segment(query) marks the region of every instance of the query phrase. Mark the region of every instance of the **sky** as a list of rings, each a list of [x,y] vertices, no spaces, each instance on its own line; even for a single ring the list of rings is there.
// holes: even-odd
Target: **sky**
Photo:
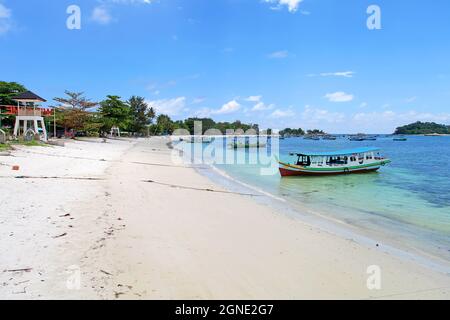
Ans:
[[[131,95],[143,96],[157,111],[178,119],[196,116],[211,117],[217,121],[240,120],[247,123],[258,123],[263,128],[281,129],[291,127],[308,129],[319,128],[331,133],[391,133],[398,126],[417,121],[431,121],[450,124],[450,0],[421,1],[391,0],[63,0],[0,0],[0,81],[16,81],[48,100],[47,106],[55,104],[52,98],[63,95],[65,90],[82,91],[92,100],[101,101],[108,95],[117,95],[127,100]],[[76,5],[80,10],[80,29],[74,28],[71,5]],[[379,22],[379,28],[368,28],[368,20]],[[372,5],[377,5],[379,16],[367,9]]]

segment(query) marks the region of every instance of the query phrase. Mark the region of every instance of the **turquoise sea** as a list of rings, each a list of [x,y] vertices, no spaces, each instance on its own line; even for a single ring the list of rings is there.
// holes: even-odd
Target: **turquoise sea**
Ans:
[[[393,141],[392,136],[381,136],[375,141],[352,142],[345,138],[339,138],[335,141],[313,141],[300,138],[288,138],[280,141],[280,157],[284,160],[289,159],[289,152],[330,151],[368,146],[381,148],[384,155],[392,160],[391,164],[381,169],[378,173],[322,177],[302,177],[282,178],[278,175],[260,175],[261,166],[257,164],[215,164],[215,167],[234,179],[283,199],[292,207],[301,212],[308,211],[349,226],[367,236],[424,256],[431,256],[445,262],[450,262],[450,137],[434,137],[410,136],[406,142]],[[248,154],[257,151],[241,149],[236,152]],[[213,143],[218,147],[226,145],[219,139]]]

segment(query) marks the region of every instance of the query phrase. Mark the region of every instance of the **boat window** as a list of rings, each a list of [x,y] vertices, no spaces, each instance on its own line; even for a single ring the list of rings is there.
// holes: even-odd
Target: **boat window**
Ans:
[[[306,156],[299,156],[297,163],[297,165],[302,166],[309,166],[311,163],[310,157]]]

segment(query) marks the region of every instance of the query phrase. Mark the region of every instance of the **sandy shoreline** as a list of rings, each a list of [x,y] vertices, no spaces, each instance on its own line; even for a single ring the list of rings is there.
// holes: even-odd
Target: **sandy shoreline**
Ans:
[[[189,167],[171,163],[169,150],[164,139],[154,138],[150,140],[98,142],[68,142],[66,147],[24,148],[13,152],[13,157],[0,157],[0,202],[0,298],[15,299],[297,299],[438,298],[450,298],[450,277],[382,252],[378,248],[365,246],[329,233],[256,202],[249,196],[229,193]],[[381,290],[367,290],[367,267],[377,264],[381,269]],[[67,284],[67,280],[77,279],[79,273],[80,289]],[[21,170],[15,173],[8,165],[20,165]],[[31,177],[28,179],[14,179],[18,175]]]

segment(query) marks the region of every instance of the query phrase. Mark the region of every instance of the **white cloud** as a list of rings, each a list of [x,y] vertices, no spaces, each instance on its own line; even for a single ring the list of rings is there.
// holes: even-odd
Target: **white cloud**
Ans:
[[[11,17],[11,10],[6,7],[2,4],[0,4],[0,19],[9,18]]]
[[[345,121],[345,114],[338,112],[332,112],[328,110],[316,108],[306,105],[303,112],[301,116],[303,121],[310,125],[320,124],[324,122],[331,123],[339,123]]]
[[[325,99],[326,98],[331,102],[349,102],[353,100],[354,98],[355,97],[351,94],[348,94],[344,92],[336,92],[334,93],[329,93],[325,95]]]
[[[206,98],[204,97],[196,97],[198,98],[194,98],[192,102],[192,104],[199,104],[204,102],[205,100],[206,102]]]
[[[362,102],[359,107],[362,108],[364,108],[368,106],[368,103],[366,102]]]
[[[282,118],[291,117],[295,116],[295,112],[290,109],[284,110],[281,109],[277,109],[269,115],[269,118],[273,118],[277,119]]]
[[[236,100],[232,100],[225,104],[218,110],[216,110],[212,111],[212,114],[227,114],[235,112],[239,110],[241,106]]]
[[[355,72],[351,71],[344,71],[342,72],[323,73],[319,74],[323,77],[331,77],[329,76],[341,77],[352,78],[354,76]]]
[[[200,117],[209,117],[212,115],[219,115],[230,114],[235,112],[241,109],[241,105],[235,100],[231,100],[225,104],[219,109],[213,109],[204,107],[194,112],[195,116]]]
[[[262,0],[266,3],[274,4],[276,6],[272,6],[271,9],[278,10],[282,8],[284,6],[288,8],[289,12],[295,13],[297,11],[300,4],[304,0]]]
[[[102,25],[107,25],[112,21],[112,17],[108,9],[104,6],[98,6],[93,9],[93,11],[91,17],[92,20]]]
[[[5,34],[12,29],[12,11],[4,5],[0,3],[0,35]]]
[[[164,99],[152,101],[147,101],[149,107],[153,107],[157,112],[162,114],[166,114],[170,116],[175,116],[186,110],[186,98],[184,97],[176,97],[178,98],[168,99]]]
[[[277,51],[270,54],[269,55],[268,57],[272,59],[284,59],[288,57],[289,56],[289,52],[285,50],[281,51]]]
[[[273,109],[275,106],[273,104],[267,105],[263,102],[259,102],[250,110],[253,111],[264,111]]]
[[[254,102],[260,102],[262,98],[262,96],[250,96],[246,99],[245,100],[245,101]]]

